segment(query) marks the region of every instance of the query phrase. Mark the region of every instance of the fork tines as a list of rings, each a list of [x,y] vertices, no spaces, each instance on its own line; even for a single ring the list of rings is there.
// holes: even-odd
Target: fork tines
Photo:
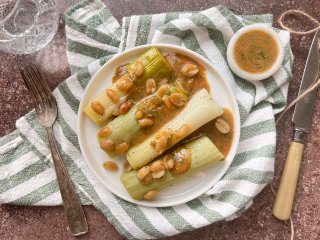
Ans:
[[[54,99],[50,89],[47,83],[42,74],[36,65],[27,65],[22,71],[20,68],[20,72],[23,79],[28,89],[31,94],[34,101],[36,105],[42,105],[47,102],[47,103],[52,104],[53,99]]]

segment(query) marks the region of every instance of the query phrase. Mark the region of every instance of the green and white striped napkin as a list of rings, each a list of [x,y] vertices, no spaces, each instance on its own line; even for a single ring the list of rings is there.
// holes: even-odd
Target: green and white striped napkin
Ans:
[[[124,17],[122,27],[100,0],[84,0],[65,13],[68,61],[73,74],[53,91],[58,103],[59,114],[54,131],[62,157],[83,204],[91,204],[98,208],[120,233],[128,238],[148,239],[169,236],[201,227],[222,220],[229,220],[239,216],[250,206],[254,197],[272,180],[274,169],[274,160],[276,141],[274,114],[285,108],[293,58],[290,47],[288,32],[277,30],[285,48],[285,55],[281,68],[272,77],[260,82],[249,82],[234,75],[230,70],[226,62],[226,47],[233,34],[242,27],[254,23],[265,23],[271,26],[273,19],[271,14],[244,16],[236,15],[223,6],[214,7],[200,12],[166,13],[151,15]],[[169,43],[179,45],[190,49],[209,59],[231,86],[236,96],[240,109],[242,126],[239,148],[231,167],[219,182],[205,194],[197,199],[174,207],[158,208],[141,207],[127,202],[112,194],[102,185],[89,169],[80,151],[76,131],[76,119],[79,102],[86,86],[95,72],[107,61],[120,52],[146,43]],[[38,124],[33,111],[16,122],[17,131],[0,139],[0,203],[9,203],[21,205],[61,205],[61,200],[44,129]]]

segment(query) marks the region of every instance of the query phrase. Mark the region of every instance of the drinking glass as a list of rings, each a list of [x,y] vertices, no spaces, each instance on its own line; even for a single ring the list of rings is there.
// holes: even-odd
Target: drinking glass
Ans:
[[[0,0],[0,50],[11,53],[18,54],[28,54],[39,50],[46,46],[53,38],[57,30],[59,17],[55,0]]]

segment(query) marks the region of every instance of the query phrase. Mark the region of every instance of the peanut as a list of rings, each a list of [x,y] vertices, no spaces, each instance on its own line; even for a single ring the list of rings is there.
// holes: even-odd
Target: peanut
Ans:
[[[105,161],[103,164],[104,169],[111,171],[113,171],[113,172],[118,170],[118,168],[117,164],[111,161]]]
[[[156,179],[160,178],[165,175],[166,171],[163,169],[164,170],[160,170],[156,172],[152,172],[152,176],[155,180]]]
[[[183,161],[188,162],[190,162],[192,155],[190,149],[187,149],[183,148],[180,152],[182,156]]]
[[[145,107],[149,108],[150,109],[154,109],[158,107],[162,102],[160,98],[161,97],[156,96],[152,96],[154,97],[151,97],[147,99],[144,101]]]
[[[191,164],[192,158],[192,154],[190,150],[191,149],[186,149],[184,148],[180,150],[178,155],[176,155],[177,158],[175,159],[174,168],[171,169],[171,172],[175,175],[180,175],[187,171],[189,168]]]
[[[127,93],[130,88],[131,88],[133,84],[131,80],[130,80],[128,76],[124,76],[122,77],[118,80],[116,82],[116,87],[122,92]]]
[[[101,148],[108,151],[113,151],[114,149],[114,142],[110,139],[107,139],[103,140],[100,144],[100,148]]]
[[[152,172],[156,172],[159,171],[164,170],[164,168],[163,164],[161,160],[156,160],[158,161],[153,162],[150,167],[150,168]]]
[[[154,123],[152,119],[146,118],[142,118],[144,119],[140,119],[139,122],[139,126],[142,128],[146,128],[152,126]]]
[[[143,73],[144,72],[144,68],[143,63],[139,60],[138,59],[135,63],[134,69],[134,73],[136,77],[140,77]]]
[[[189,125],[185,124],[184,124],[177,130],[176,135],[179,138],[183,138],[188,135],[191,131],[191,127]]]
[[[150,166],[146,166],[142,167],[142,168],[138,170],[137,175],[138,180],[141,181],[145,178],[150,171]]]
[[[230,127],[228,123],[220,118],[218,118],[215,123],[215,126],[220,133],[224,134],[228,134],[230,131]]]
[[[163,160],[163,164],[166,170],[169,170],[173,168],[174,164],[174,160],[169,156],[165,156]]]
[[[128,101],[123,103],[122,103],[119,108],[119,113],[122,115],[127,113],[132,106],[132,103]]]
[[[156,83],[154,79],[151,78],[147,80],[146,83],[146,92],[149,94],[151,94],[155,92],[156,90]]]
[[[185,76],[190,77],[191,77],[195,75],[199,72],[199,69],[197,65],[190,63],[186,63],[182,66],[181,71]]]
[[[161,153],[166,149],[168,141],[167,142],[167,137],[165,136],[161,136],[157,141],[155,148],[155,150],[159,153]]]
[[[170,95],[170,99],[171,103],[172,103],[176,106],[180,107],[185,105],[187,101],[186,97],[181,93],[174,93]]]
[[[158,193],[158,191],[156,190],[150,190],[152,191],[148,191],[148,192],[144,194],[144,199],[149,200],[150,200],[156,197]]]
[[[122,153],[126,152],[129,148],[129,144],[125,142],[124,142],[120,144],[115,147],[115,152],[118,153]]]
[[[139,120],[143,118],[143,112],[141,110],[137,110],[135,113],[135,119]]]
[[[117,103],[119,100],[119,96],[116,91],[112,90],[113,89],[108,89],[106,92],[106,93],[109,98],[113,103]]]
[[[94,101],[91,103],[91,107],[97,114],[102,115],[104,114],[104,108],[102,104],[98,101]]]
[[[174,107],[170,100],[169,96],[165,95],[161,98],[162,100],[162,101],[167,108],[171,110],[174,108]]]
[[[146,185],[151,183],[154,179],[152,177],[151,170],[142,180],[141,182],[144,184],[146,184]]]
[[[165,86],[162,86],[158,89],[157,94],[161,97],[162,97],[167,94],[167,93],[169,89],[168,85],[163,85]]]
[[[106,137],[110,135],[111,133],[111,131],[109,127],[107,126],[105,127],[100,129],[98,133],[98,136],[101,137]]]

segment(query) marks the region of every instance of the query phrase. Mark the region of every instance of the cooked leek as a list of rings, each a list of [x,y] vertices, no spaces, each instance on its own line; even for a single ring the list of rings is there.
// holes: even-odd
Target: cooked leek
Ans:
[[[155,150],[154,146],[152,146],[161,132],[165,132],[168,129],[176,133],[183,125],[188,125],[190,131],[184,137],[188,135],[206,123],[219,116],[223,113],[223,109],[214,101],[209,93],[204,88],[195,94],[180,113],[171,121],[165,125],[157,132],[152,135],[141,143],[129,149],[126,156],[131,166],[135,169],[139,168],[145,165],[154,159],[158,156],[165,150],[177,143],[181,139],[173,139],[171,144],[164,149],[160,152]]]
[[[114,83],[113,85],[103,90],[100,94],[87,104],[87,105],[83,110],[90,119],[96,124],[101,125],[105,123],[112,115],[113,111],[121,105],[125,100],[128,94],[120,91],[117,88]],[[135,84],[143,84],[146,79],[151,77],[157,79],[157,77],[164,77],[168,75],[172,70],[169,64],[165,58],[161,54],[157,48],[151,48],[144,53],[134,61],[127,66],[127,72],[133,72],[133,69],[137,60],[141,61],[143,65],[144,69],[143,75],[135,80]],[[101,103],[104,109],[103,115],[100,115],[92,109],[91,104],[93,101],[97,101]],[[112,102],[107,95],[106,92],[107,89],[111,89],[115,91],[119,96],[120,100],[116,103]],[[125,74],[128,75],[128,73]]]
[[[88,117],[97,125],[101,125],[107,121],[112,115],[113,111],[117,108],[125,101],[126,95],[126,94],[118,90],[116,86],[112,85],[113,86],[109,87],[102,92],[94,99],[88,103],[86,107],[83,110]],[[100,115],[93,110],[91,106],[92,101],[97,101],[101,103],[105,110],[103,114],[104,115]],[[120,99],[117,103],[113,103],[109,98],[106,93],[107,89],[111,89],[115,91],[119,95]]]
[[[111,131],[110,135],[107,137],[101,137],[97,136],[97,137],[99,144],[105,139],[107,138],[112,140],[115,145],[121,144],[121,143],[125,142],[130,144],[132,140],[132,139],[140,130],[140,128],[138,122],[135,118],[135,113],[137,109],[137,105],[134,105],[126,114],[122,115],[119,116],[112,121],[107,124],[107,125]]]
[[[156,79],[164,77],[171,73],[172,69],[169,63],[168,62],[162,55],[158,49],[153,47],[139,57],[133,62],[131,63],[127,66],[127,70],[130,72],[134,70],[135,63],[137,60],[142,62],[143,66],[144,66],[144,70],[143,74],[139,77],[139,81],[136,83],[140,84],[143,80],[149,79],[147,78],[152,78]]]
[[[223,159],[225,157],[223,155],[209,139],[209,138],[205,136],[188,143],[182,147],[191,150],[191,165],[189,169],[184,173],[180,175],[174,175],[169,171],[166,172],[164,176],[158,179],[154,179],[150,184],[144,184],[139,181],[137,177],[137,171],[135,170],[122,174],[121,179],[124,186],[128,192],[133,198],[138,200],[143,198],[143,195],[149,191],[155,189],[161,189],[175,182],[185,176],[189,175],[198,171],[204,168],[209,164]]]
[[[106,139],[111,139],[115,146],[124,142],[130,144],[134,138],[141,130],[138,120],[135,117],[136,110],[147,101],[157,96],[157,93],[156,93],[142,100],[135,105],[125,114],[119,116],[110,122],[106,125],[111,131],[110,135],[106,137],[100,137],[98,134],[97,139],[100,145],[102,141]],[[169,94],[179,92],[181,92],[181,90],[169,84]],[[112,156],[115,156],[109,151],[105,150],[106,153]]]

